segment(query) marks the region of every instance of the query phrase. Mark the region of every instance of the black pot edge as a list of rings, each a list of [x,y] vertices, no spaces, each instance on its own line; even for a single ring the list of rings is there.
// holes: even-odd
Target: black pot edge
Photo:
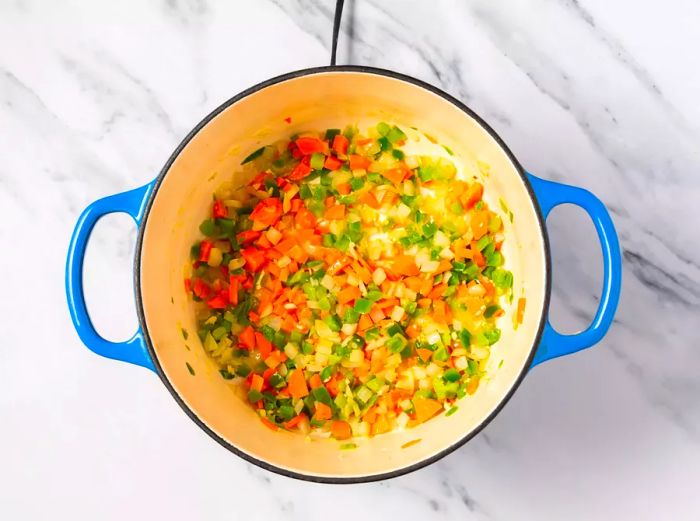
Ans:
[[[536,197],[523,168],[502,139],[482,118],[460,101],[435,86],[407,75],[384,69],[364,66],[343,65],[317,67],[294,71],[268,79],[239,93],[216,108],[195,126],[186,136],[171,155],[158,175],[144,212],[138,232],[134,260],[134,284],[137,313],[147,347],[159,377],[175,400],[189,417],[212,438],[225,448],[247,461],[271,472],[304,481],[331,484],[354,484],[374,482],[398,477],[426,467],[458,449],[478,434],[503,408],[520,385],[530,368],[541,339],[549,308],[551,288],[551,258],[549,241],[541,211],[537,214],[545,251],[545,290],[544,303],[537,334],[525,366],[506,395],[488,417],[457,442],[436,454],[415,464],[386,473],[352,477],[327,477],[299,473],[267,463],[240,450],[216,434],[188,407],[167,379],[157,357],[148,332],[141,295],[140,261],[146,221],[158,190],[171,165],[194,136],[217,115],[234,103],[266,87],[303,76],[331,72],[355,72],[385,76],[403,81],[432,92],[456,106],[479,123],[494,139],[505,152],[517,170],[527,189],[535,208],[539,209]]]

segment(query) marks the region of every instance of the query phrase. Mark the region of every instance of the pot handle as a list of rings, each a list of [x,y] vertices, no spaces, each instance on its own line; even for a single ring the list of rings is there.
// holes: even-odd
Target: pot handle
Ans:
[[[153,363],[148,353],[142,331],[140,327],[130,339],[124,342],[111,342],[101,337],[95,329],[90,319],[84,298],[82,274],[85,250],[88,240],[96,222],[102,217],[110,213],[121,212],[126,213],[133,218],[138,228],[143,217],[147,200],[153,189],[154,181],[142,187],[96,200],[82,212],[74,228],[67,255],[65,282],[69,311],[75,328],[81,340],[90,350],[102,356],[142,366],[155,371]]]
[[[544,180],[528,173],[529,180],[535,194],[544,220],[553,208],[562,204],[573,204],[579,206],[587,213],[594,223],[602,251],[604,271],[603,284],[599,307],[590,326],[580,333],[569,335],[559,334],[547,319],[539,346],[532,363],[533,367],[546,360],[573,353],[592,346],[603,338],[612,324],[621,291],[621,258],[619,242],[612,219],[604,205],[596,196],[584,189],[564,184]]]

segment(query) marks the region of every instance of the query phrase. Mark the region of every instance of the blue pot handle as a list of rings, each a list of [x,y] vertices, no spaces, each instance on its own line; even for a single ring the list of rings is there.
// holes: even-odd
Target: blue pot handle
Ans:
[[[88,240],[96,222],[106,214],[118,212],[128,213],[139,227],[141,223],[148,198],[153,188],[154,181],[139,188],[100,199],[89,205],[80,215],[72,235],[68,252],[66,267],[66,291],[68,306],[74,326],[82,342],[92,351],[102,356],[142,366],[155,371],[153,363],[148,353],[141,328],[126,342],[112,342],[104,339],[98,334],[90,320],[84,297],[82,275],[84,255]]]
[[[594,223],[602,251],[604,271],[603,286],[599,307],[591,324],[587,329],[577,334],[563,335],[554,330],[548,319],[545,325],[542,338],[532,364],[533,367],[546,360],[573,353],[592,346],[603,338],[612,324],[621,291],[621,258],[619,242],[612,220],[603,203],[590,192],[581,188],[541,179],[531,174],[527,175],[535,194],[542,214],[545,219],[553,208],[562,204],[574,204],[585,210]]]

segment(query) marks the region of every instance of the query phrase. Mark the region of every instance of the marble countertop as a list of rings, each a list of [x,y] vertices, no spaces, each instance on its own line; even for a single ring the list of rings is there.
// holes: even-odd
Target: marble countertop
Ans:
[[[449,1],[347,0],[338,62],[388,67],[431,82],[466,102],[498,131],[527,169],[541,176],[589,188],[608,204],[619,230],[625,260],[623,293],[617,318],[607,338],[595,348],[542,365],[532,372],[501,414],[470,443],[432,466],[397,479],[367,485],[335,486],[306,483],[268,473],[231,455],[197,429],[151,372],[99,358],[82,346],[69,320],[63,286],[65,251],[78,214],[94,199],[151,181],[184,135],[215,106],[250,85],[290,70],[328,64],[332,11],[331,0],[102,2],[7,0],[0,4],[0,225],[5,298],[0,304],[5,337],[0,354],[0,411],[3,443],[0,452],[0,517],[7,519],[275,519],[446,519],[687,520],[700,518],[697,488],[700,478],[700,237],[697,224],[700,193],[700,73],[694,52],[700,47],[700,4],[686,0],[656,2],[589,0]],[[93,320],[109,339],[127,339],[136,325],[131,277],[135,229],[125,215],[109,216],[98,225],[87,254],[85,278]],[[565,332],[586,326],[596,306],[601,280],[600,256],[592,227],[580,211],[556,210],[549,219],[555,265],[552,318]]]

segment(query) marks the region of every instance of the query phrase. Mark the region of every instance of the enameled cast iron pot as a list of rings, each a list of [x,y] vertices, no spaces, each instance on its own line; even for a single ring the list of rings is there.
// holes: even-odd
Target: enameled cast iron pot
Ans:
[[[501,410],[530,368],[546,360],[587,348],[601,340],[612,322],[620,291],[621,263],[615,228],[603,204],[587,190],[543,180],[525,172],[497,134],[469,108],[433,86],[397,73],[367,67],[331,66],[293,72],[267,81],[237,95],[212,112],[185,137],[155,180],[144,186],[95,201],[80,216],[70,243],[66,271],[66,289],[72,321],[83,343],[97,354],[143,366],[156,372],[179,405],[212,438],[244,459],[280,474],[315,481],[341,483],[369,481],[398,476],[433,462],[467,442]],[[260,146],[302,130],[341,127],[355,121],[362,127],[383,120],[424,130],[452,149],[456,157],[471,158],[490,164],[491,174],[484,178],[486,200],[493,209],[503,197],[515,216],[512,223],[505,218],[505,264],[514,274],[514,292],[527,298],[524,322],[516,331],[512,326],[513,305],[501,319],[502,338],[492,349],[491,379],[472,396],[463,399],[457,412],[449,417],[442,415],[411,429],[356,440],[357,449],[343,452],[333,440],[307,442],[300,434],[270,431],[257,418],[253,410],[237,397],[205,354],[197,335],[193,310],[183,289],[183,269],[188,264],[190,246],[210,205],[212,191],[236,170],[243,157]],[[582,207],[593,220],[603,252],[604,280],[600,304],[591,327],[576,335],[560,335],[547,322],[551,286],[551,263],[545,220],[552,207],[568,202]],[[122,211],[132,216],[139,228],[134,264],[134,288],[139,320],[139,330],[127,342],[115,343],[101,338],[90,322],[83,295],[82,270],[85,247],[96,221],[105,214]],[[402,445],[414,439],[423,441],[402,449]],[[185,341],[181,328],[191,332]],[[194,376],[189,373],[186,362],[194,369]],[[283,120],[291,115],[292,125]]]

